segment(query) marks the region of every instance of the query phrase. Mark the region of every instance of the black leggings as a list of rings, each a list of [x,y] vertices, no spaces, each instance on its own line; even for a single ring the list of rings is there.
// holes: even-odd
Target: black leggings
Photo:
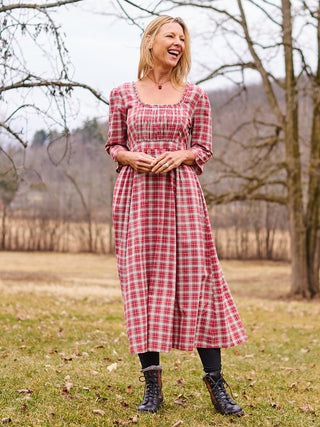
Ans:
[[[204,371],[207,373],[221,370],[221,353],[220,348],[197,348],[203,367]],[[153,365],[157,366],[160,362],[160,357],[159,352],[147,352],[145,353],[139,353],[138,355],[141,363],[142,369],[146,368]]]

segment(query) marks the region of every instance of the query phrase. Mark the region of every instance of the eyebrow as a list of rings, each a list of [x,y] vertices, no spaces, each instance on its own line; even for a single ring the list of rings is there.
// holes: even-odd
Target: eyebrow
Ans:
[[[170,34],[174,34],[175,36],[175,34],[185,37],[185,36],[182,32],[182,34],[174,32],[175,31],[168,31],[164,33],[165,35]]]

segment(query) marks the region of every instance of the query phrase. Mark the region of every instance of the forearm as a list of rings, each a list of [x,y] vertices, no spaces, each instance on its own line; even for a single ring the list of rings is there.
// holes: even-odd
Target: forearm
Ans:
[[[116,158],[118,162],[122,165],[128,165],[131,153],[130,151],[123,149],[125,150],[122,150],[118,151]]]
[[[135,152],[124,150],[120,150],[117,155],[117,160],[123,167],[128,165],[138,172],[146,173],[150,172],[154,159],[152,156],[143,152]]]
[[[193,165],[195,161],[195,154],[190,150],[181,150],[184,152],[185,158],[182,163],[188,165]]]

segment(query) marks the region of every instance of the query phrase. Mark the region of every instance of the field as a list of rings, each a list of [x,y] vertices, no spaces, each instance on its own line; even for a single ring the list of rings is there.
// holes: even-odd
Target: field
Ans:
[[[124,323],[122,305],[114,257],[82,254],[26,253],[1,252],[0,260],[0,423],[15,426],[111,426],[117,425],[160,426],[275,426],[320,426],[319,379],[320,302],[291,301],[286,296],[289,290],[290,267],[287,263],[224,261],[222,265],[249,337],[248,343],[223,351],[223,371],[235,397],[246,413],[242,418],[230,418],[217,414],[211,404],[203,382],[201,365],[196,353],[174,351],[162,356],[165,405],[156,415],[146,414],[138,415],[136,410],[143,394],[143,384],[139,380],[139,364],[136,355],[129,355]]]

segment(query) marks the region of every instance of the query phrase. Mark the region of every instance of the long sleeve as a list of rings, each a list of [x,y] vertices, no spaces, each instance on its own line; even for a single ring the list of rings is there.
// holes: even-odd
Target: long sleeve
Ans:
[[[106,142],[105,148],[108,154],[112,157],[114,161],[117,161],[117,155],[119,151],[124,150],[129,150],[127,146],[127,134],[126,113],[126,109],[122,98],[120,93],[119,88],[115,88],[110,92],[109,105],[109,126],[107,144]],[[118,162],[117,172],[120,172],[122,165]]]
[[[212,125],[211,108],[207,94],[204,91],[197,103],[194,111],[193,118],[191,134],[191,146],[190,150],[194,153],[195,157],[195,162],[193,166],[197,175],[200,175],[203,171],[203,166],[210,158],[213,155],[212,150]]]

